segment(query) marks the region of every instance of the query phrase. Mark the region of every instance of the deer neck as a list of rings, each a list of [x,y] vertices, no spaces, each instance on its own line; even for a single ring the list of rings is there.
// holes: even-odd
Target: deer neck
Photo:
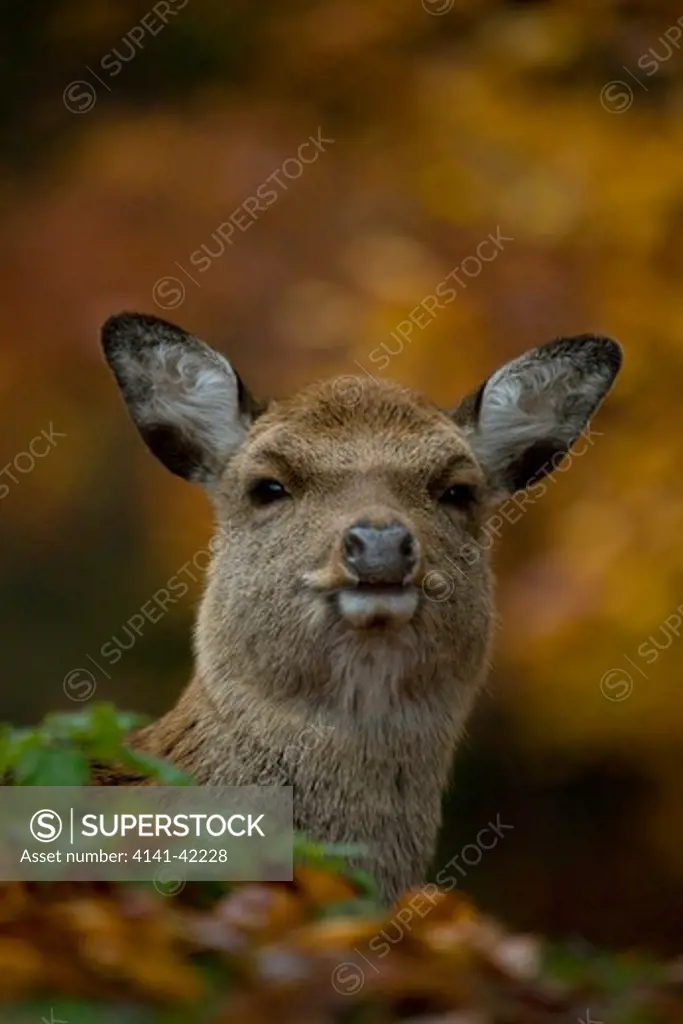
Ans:
[[[258,689],[234,682],[222,685],[217,699],[215,686],[196,674],[174,707],[159,720],[139,731],[132,739],[133,745],[169,760],[193,776],[201,784],[245,785],[292,784],[309,771],[337,774],[341,763],[340,788],[357,772],[367,772],[368,765],[376,769],[378,786],[398,764],[422,765],[442,787],[447,780],[450,763],[469,708],[462,699],[447,707],[435,699],[422,701],[410,697],[401,705],[389,701],[375,714],[359,713],[353,702],[342,697],[336,706],[314,705],[303,699],[282,701],[265,697]]]

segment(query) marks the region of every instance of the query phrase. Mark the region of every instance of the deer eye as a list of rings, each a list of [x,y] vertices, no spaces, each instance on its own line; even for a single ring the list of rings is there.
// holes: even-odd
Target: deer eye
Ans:
[[[289,496],[283,484],[274,479],[269,478],[265,478],[254,481],[249,490],[249,496],[255,505],[264,506],[279,501]]]
[[[464,510],[472,506],[476,500],[476,492],[474,487],[468,484],[456,484],[446,489],[441,495],[439,499],[440,503],[456,508]]]

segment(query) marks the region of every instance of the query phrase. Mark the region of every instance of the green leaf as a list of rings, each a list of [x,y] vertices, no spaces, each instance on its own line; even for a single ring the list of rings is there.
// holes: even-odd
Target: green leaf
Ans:
[[[9,771],[12,766],[11,759],[13,746],[12,741],[12,731],[8,725],[2,725],[0,728],[0,782],[5,774]]]
[[[37,748],[31,747],[23,754],[15,768],[16,781],[19,785],[34,786],[79,786],[87,784],[89,780],[89,767],[87,758],[83,752],[69,747]]]
[[[144,752],[127,747],[122,749],[118,756],[119,760],[127,766],[137,769],[147,776],[166,786],[192,786],[196,784],[192,778],[169,762]]]

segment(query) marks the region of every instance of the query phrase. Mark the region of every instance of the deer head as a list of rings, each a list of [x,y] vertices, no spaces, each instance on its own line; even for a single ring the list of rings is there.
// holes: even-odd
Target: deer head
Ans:
[[[152,316],[125,313],[108,320],[103,329],[103,347],[132,417],[147,446],[173,473],[204,486],[213,504],[221,541],[212,566],[197,628],[197,670],[218,708],[228,714],[234,686],[283,708],[305,702],[308,707],[337,708],[361,720],[417,705],[449,707],[461,721],[486,670],[493,613],[489,556],[480,543],[492,508],[504,498],[540,480],[566,454],[613,383],[622,359],[618,343],[592,334],[560,339],[529,351],[501,367],[451,411],[442,411],[420,394],[393,384],[345,377],[311,385],[289,398],[262,404],[254,400],[226,358],[180,328]],[[447,576],[450,586],[429,592],[434,572]]]

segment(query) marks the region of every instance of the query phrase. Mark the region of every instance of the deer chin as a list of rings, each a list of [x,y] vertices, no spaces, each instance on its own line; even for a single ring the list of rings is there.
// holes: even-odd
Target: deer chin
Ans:
[[[336,603],[340,615],[348,624],[357,629],[371,629],[394,628],[406,625],[416,612],[419,600],[418,591],[414,586],[359,585],[355,587],[340,589],[336,595]]]

